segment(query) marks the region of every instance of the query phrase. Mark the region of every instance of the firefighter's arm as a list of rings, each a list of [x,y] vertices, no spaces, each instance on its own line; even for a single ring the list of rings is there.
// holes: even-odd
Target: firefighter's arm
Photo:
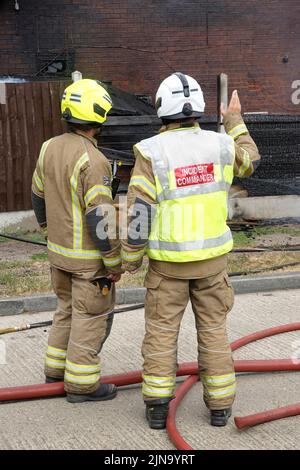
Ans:
[[[47,227],[46,208],[44,194],[44,176],[42,170],[40,157],[37,162],[36,168],[33,174],[32,181],[32,189],[31,194],[32,206],[38,223],[45,238],[47,238]]]
[[[260,157],[258,149],[254,141],[251,137],[242,117],[241,112],[241,106],[237,92],[234,91],[227,111],[223,109],[221,110],[224,117],[224,126],[227,133],[229,135],[234,139],[235,147],[234,175],[240,178],[246,178],[252,175],[258,166],[260,161]]]
[[[127,214],[128,230],[126,239],[122,241],[122,256],[124,269],[130,271],[134,271],[142,265],[143,258],[148,242],[149,235],[151,230],[151,222],[154,216],[156,201],[156,187],[150,159],[139,150],[138,145],[133,147],[136,160],[129,186],[127,197],[127,206],[128,210]]]
[[[120,241],[118,236],[117,217],[111,194],[111,185],[112,177],[110,164],[106,159],[96,158],[91,161],[87,168],[84,169],[82,173],[83,200],[85,208],[86,218],[87,224],[91,237],[102,254],[103,262],[109,274],[118,274],[122,272],[121,265]]]

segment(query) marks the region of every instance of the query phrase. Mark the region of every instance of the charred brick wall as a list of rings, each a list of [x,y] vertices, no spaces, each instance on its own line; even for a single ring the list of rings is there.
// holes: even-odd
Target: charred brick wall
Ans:
[[[199,0],[34,0],[19,0],[20,11],[14,11],[14,0],[5,0],[0,3],[0,75],[35,76],[46,61],[64,54],[72,61],[72,65],[87,77],[95,77],[108,81],[131,92],[151,94],[155,91],[160,81],[173,71],[179,70],[194,76],[202,83],[205,93],[208,115],[216,112],[216,75],[223,71],[230,75],[230,88],[239,88],[245,112],[266,111],[279,114],[300,114],[300,94],[291,87],[300,87],[300,27],[300,2],[296,0]],[[296,98],[292,103],[292,92]]]

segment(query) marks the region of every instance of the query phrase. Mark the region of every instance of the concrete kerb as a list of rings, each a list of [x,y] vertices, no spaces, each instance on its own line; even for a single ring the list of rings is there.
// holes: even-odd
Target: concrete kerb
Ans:
[[[240,277],[232,278],[231,281],[236,295],[263,292],[269,292],[279,290],[296,289],[300,289],[300,272],[294,272],[292,273],[266,276],[244,277]],[[12,315],[16,315],[28,312],[33,312],[54,311],[57,306],[57,300],[55,294],[43,294],[45,295],[34,296],[18,297],[6,299],[0,299],[0,316]],[[129,288],[125,289],[117,289],[116,302],[118,305],[127,304],[143,303],[145,299],[146,288]]]

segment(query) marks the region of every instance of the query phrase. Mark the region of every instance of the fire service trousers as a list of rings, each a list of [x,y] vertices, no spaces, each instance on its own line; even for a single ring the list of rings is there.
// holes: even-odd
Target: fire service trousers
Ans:
[[[90,394],[98,388],[101,376],[99,354],[105,341],[109,335],[113,320],[113,311],[115,299],[114,283],[107,297],[102,294],[99,288],[91,282],[98,277],[96,272],[70,273],[51,266],[51,275],[53,287],[58,299],[58,308],[54,316],[53,323],[49,336],[45,364],[45,376],[64,379],[66,392],[77,394]]]
[[[236,384],[232,354],[226,331],[226,318],[233,305],[234,295],[227,273],[223,271],[213,276],[201,279],[179,279],[164,277],[156,272],[149,268],[145,281],[147,291],[145,309],[145,326],[146,330],[142,350],[144,360],[143,377],[143,395],[145,401],[156,399],[170,399],[174,397],[177,366],[177,344],[181,320],[189,300],[191,301],[197,331],[199,371],[203,388],[203,396],[206,406],[212,410],[222,410],[230,407],[234,401]]]

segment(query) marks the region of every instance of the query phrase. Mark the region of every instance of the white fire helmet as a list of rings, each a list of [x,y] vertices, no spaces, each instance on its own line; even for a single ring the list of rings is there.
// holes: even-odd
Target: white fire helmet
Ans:
[[[202,90],[198,82],[193,78],[182,73],[177,72],[166,78],[160,85],[156,94],[155,105],[158,117],[174,121],[191,117],[200,117],[205,109],[205,103]]]

